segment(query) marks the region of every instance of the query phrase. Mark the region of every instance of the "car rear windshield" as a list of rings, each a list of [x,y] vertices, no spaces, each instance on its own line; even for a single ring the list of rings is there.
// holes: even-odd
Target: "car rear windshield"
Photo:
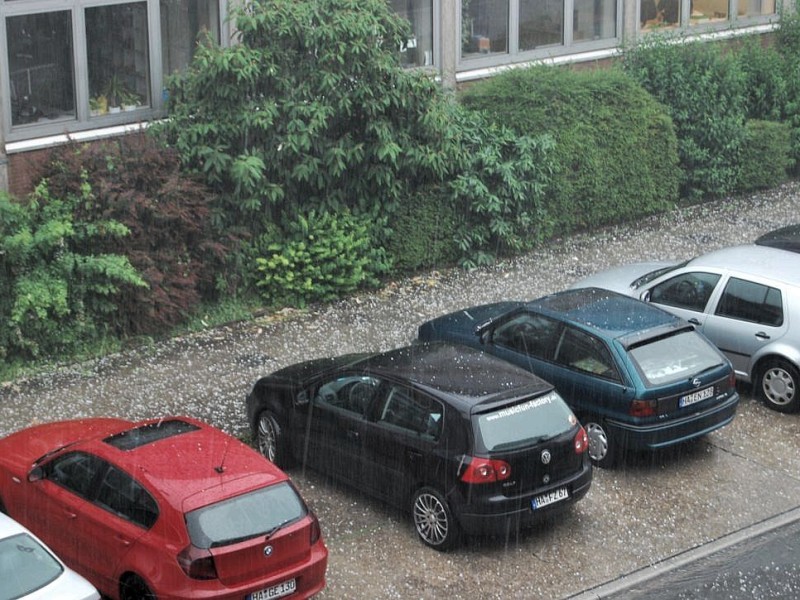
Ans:
[[[294,488],[287,482],[278,483],[195,510],[186,515],[187,528],[194,547],[206,549],[231,544],[258,536],[270,535],[285,526],[302,519],[307,513],[306,506]]]
[[[658,338],[632,347],[628,352],[647,385],[652,386],[664,385],[683,379],[688,379],[701,372],[722,364],[723,359],[716,349],[703,337],[695,331],[684,331],[667,337]]]
[[[198,430],[199,426],[177,419],[171,420],[163,420],[145,425],[116,434],[103,440],[108,444],[124,451],[131,450],[150,443],[185,433]]]
[[[0,599],[12,599],[24,597],[47,585],[58,577],[63,571],[63,567],[45,548],[29,535],[23,533],[0,540],[0,572],[2,579],[0,586]]]
[[[570,409],[558,394],[554,391],[548,394],[504,407],[491,412],[479,414],[476,419],[477,433],[486,451],[498,451],[524,447],[563,433],[573,427],[577,421]]]

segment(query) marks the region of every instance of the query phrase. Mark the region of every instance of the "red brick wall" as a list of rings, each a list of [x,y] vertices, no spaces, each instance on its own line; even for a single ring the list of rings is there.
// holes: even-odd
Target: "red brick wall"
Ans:
[[[34,188],[40,178],[41,171],[48,158],[50,153],[49,149],[31,151],[12,154],[8,156],[8,182],[10,194],[20,198],[27,196]]]

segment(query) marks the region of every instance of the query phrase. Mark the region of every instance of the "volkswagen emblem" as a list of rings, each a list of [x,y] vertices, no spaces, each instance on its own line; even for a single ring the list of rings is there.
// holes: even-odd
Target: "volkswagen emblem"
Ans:
[[[264,547],[263,553],[265,557],[269,557],[272,553],[274,548],[270,545],[268,545]]]
[[[543,450],[541,454],[541,459],[542,463],[546,465],[550,463],[551,459],[551,454],[549,450]]]
[[[694,378],[692,381],[692,383],[694,387],[698,387],[701,385],[702,381],[698,378]]]

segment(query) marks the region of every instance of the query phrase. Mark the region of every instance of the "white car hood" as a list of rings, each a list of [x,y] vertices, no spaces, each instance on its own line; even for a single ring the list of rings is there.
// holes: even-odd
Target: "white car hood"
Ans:
[[[638,289],[631,285],[642,276],[653,271],[678,264],[680,261],[652,261],[623,265],[607,270],[598,272],[573,284],[570,288],[577,288],[596,287],[618,292],[638,298]]]

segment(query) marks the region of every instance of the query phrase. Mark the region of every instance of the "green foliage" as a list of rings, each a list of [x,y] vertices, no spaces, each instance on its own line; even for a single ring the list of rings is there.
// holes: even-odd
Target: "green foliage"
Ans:
[[[787,83],[784,77],[784,58],[774,47],[765,47],[761,44],[760,36],[751,36],[735,54],[736,59],[744,76],[745,104],[745,114],[748,119],[753,119],[777,121],[782,120],[788,98],[788,92]]]
[[[99,217],[84,220],[74,217],[79,208],[93,202],[92,192],[84,172],[78,193],[58,198],[51,194],[46,180],[41,182],[25,204],[17,203],[5,195],[0,195],[0,284],[4,292],[0,301],[0,359],[11,361],[57,355],[62,352],[73,352],[103,336],[110,316],[116,312],[121,298],[132,290],[147,285],[127,259],[120,255],[96,252],[97,247],[108,240],[128,236],[128,229],[115,220]]]
[[[528,69],[515,69],[470,87],[461,97],[465,106],[478,110],[524,134],[545,133],[555,142],[549,152],[552,183],[539,207],[537,218],[547,223],[542,235],[628,219],[666,209],[677,198],[677,143],[671,123],[661,107],[630,78],[617,70],[575,71],[545,66],[536,66]]]
[[[177,148],[187,166],[203,174],[208,182],[224,192],[229,221],[251,225],[256,234],[268,222],[282,218],[280,203],[290,219],[309,210],[339,210],[347,207],[358,213],[384,214],[409,194],[408,189],[431,180],[442,180],[447,164],[437,152],[436,132],[428,122],[429,105],[442,95],[437,83],[421,74],[400,68],[397,48],[409,37],[408,22],[395,14],[384,0],[266,0],[251,3],[234,15],[240,42],[225,50],[210,44],[199,47],[192,65],[184,75],[173,80],[170,92],[170,120],[163,125],[171,144]]]
[[[724,54],[718,45],[698,41],[682,43],[674,43],[658,36],[648,36],[646,41],[626,51],[623,62],[625,70],[659,101],[666,106],[676,128],[680,161],[682,172],[682,196],[690,198],[706,195],[720,196],[734,191],[738,185],[742,146],[745,140],[745,77],[732,53]]]
[[[431,187],[407,200],[391,217],[390,227],[392,231],[386,242],[386,251],[391,258],[395,270],[402,273],[414,272],[421,269],[428,269],[455,264],[460,255],[454,233],[463,220],[452,201],[444,196],[443,190],[437,190]]]
[[[747,139],[743,148],[741,177],[739,189],[746,192],[778,186],[787,180],[789,171],[794,164],[791,154],[790,142],[791,138],[791,129],[786,123],[770,121],[752,120],[747,122]]]
[[[378,277],[388,272],[391,266],[383,249],[376,249],[370,233],[370,224],[367,218],[356,217],[346,212],[338,214],[312,211],[306,216],[300,216],[287,226],[288,238],[280,241],[261,239],[254,251],[264,255],[255,257],[256,268],[261,277],[255,282],[269,306],[295,305],[303,307],[310,302],[331,300],[365,286],[377,287],[380,282]]]
[[[544,143],[514,135],[463,111],[435,80],[422,73],[400,67],[398,49],[409,37],[408,22],[396,14],[384,0],[265,0],[248,4],[235,17],[240,44],[223,49],[210,44],[199,47],[189,71],[172,81],[170,92],[170,119],[161,127],[171,145],[179,151],[185,165],[199,173],[220,192],[219,225],[243,225],[257,237],[273,226],[296,221],[312,211],[388,217],[409,209],[403,205],[429,193],[443,197],[464,213],[463,223],[477,224],[480,231],[461,232],[459,245],[468,264],[476,256],[489,261],[499,252],[526,248],[536,210],[529,208],[539,202],[549,168],[532,162],[543,157]],[[377,248],[387,243],[393,232],[388,227],[374,233]]]
[[[163,148],[154,137],[143,135],[129,135],[110,142],[64,145],[54,153],[45,172],[51,195],[61,197],[79,194],[83,185],[91,190],[86,202],[74,207],[76,219],[89,222],[102,216],[123,224],[131,236],[107,237],[94,245],[97,251],[125,256],[148,284],[119,299],[110,325],[119,336],[155,334],[182,323],[200,303],[215,298],[220,283],[228,287],[234,283],[225,268],[226,249],[237,244],[233,231],[215,237],[210,220],[213,197],[208,189],[197,181],[180,173],[180,163],[176,152]]]
[[[783,75],[787,90],[787,99],[781,119],[791,125],[791,136],[792,156],[795,162],[795,170],[800,164],[800,14],[782,12],[777,34],[776,47],[784,59],[783,68]]]

